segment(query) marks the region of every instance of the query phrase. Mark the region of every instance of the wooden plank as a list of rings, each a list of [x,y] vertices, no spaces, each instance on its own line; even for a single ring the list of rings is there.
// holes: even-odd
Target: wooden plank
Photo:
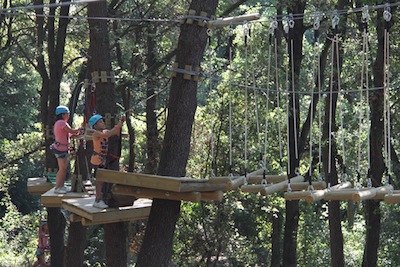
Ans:
[[[281,182],[287,180],[287,175],[265,175],[265,178],[261,173],[261,176],[260,174],[256,175],[248,176],[248,183],[251,184],[261,184],[264,178],[268,184],[271,183],[273,184]]]
[[[225,184],[219,184],[199,183],[182,183],[180,188],[180,192],[200,192],[213,191],[217,191],[221,190],[222,191],[226,191],[227,189],[227,185]]]
[[[309,182],[292,182],[294,183],[290,183],[291,190],[296,191],[308,189],[309,185]],[[312,182],[312,187],[313,185],[314,190],[318,190],[325,189],[326,187],[326,182],[324,181],[320,181],[316,182]],[[287,186],[285,188],[287,191]]]
[[[241,177],[239,176],[221,176],[219,177],[212,177],[209,179],[209,183],[212,184],[223,184],[230,183],[233,179]]]
[[[352,198],[354,202],[359,202],[363,200],[371,199],[376,196],[377,190],[377,188],[364,188],[359,190],[354,193]]]
[[[151,207],[152,201],[148,199],[137,199],[132,206],[121,207],[115,208],[100,209],[93,207],[94,197],[88,197],[90,198],[72,199],[67,199],[62,202],[62,207],[70,212],[82,217],[82,224],[100,224],[141,219],[145,218],[149,215]]]
[[[209,179],[209,183],[212,184],[226,184],[228,190],[235,190],[245,183],[245,180],[246,176],[233,176],[229,176],[213,177]],[[247,177],[258,175],[263,173],[263,169],[259,169],[257,170],[252,172],[248,174],[247,173]]]
[[[384,199],[385,203],[391,204],[395,204],[400,203],[400,192],[396,192],[394,193],[385,195]]]
[[[270,185],[270,186],[264,188],[261,192],[262,195],[269,195],[279,191],[283,191],[283,190],[287,189],[288,184],[288,180],[286,180],[279,183]],[[292,183],[297,182],[302,182],[304,181],[304,177],[299,175],[290,179],[291,184]]]
[[[46,192],[55,186],[49,181],[48,181],[46,177],[37,177],[35,178],[28,178],[27,187],[28,193],[33,194],[40,194],[40,195]]]
[[[371,199],[380,200],[378,199],[383,199],[386,194],[390,192],[393,187],[390,185],[386,186],[384,186],[376,188],[358,188],[360,189],[355,188],[338,190],[332,191],[325,194],[324,199],[329,200],[352,200],[358,202],[365,200]],[[379,195],[377,197],[377,195],[379,191]]]
[[[81,222],[83,226],[89,226],[103,224],[113,223],[129,221],[134,221],[148,219],[148,215],[146,215],[142,217],[136,216],[134,219],[128,216],[125,218],[118,218],[102,221],[92,221],[86,218],[82,218],[82,220]]]
[[[316,201],[322,200],[327,192],[331,191],[344,189],[349,188],[353,185],[349,182],[343,182],[345,183],[338,184],[329,188],[330,189],[318,190],[314,191],[311,195],[305,197],[305,198],[308,203],[312,203]]]
[[[81,193],[71,192],[69,192],[65,194],[58,194],[54,193],[54,188],[53,188],[41,195],[41,204],[46,207],[61,207],[62,205],[62,200],[67,199],[85,198],[90,197],[90,194],[85,192]]]
[[[353,199],[353,195],[360,189],[351,188],[347,189],[348,188],[344,189],[331,191],[326,192],[324,196],[324,199],[327,200],[345,200],[352,201]]]
[[[250,184],[246,185],[243,185],[240,187],[241,191],[250,193],[254,193],[261,192],[265,187],[270,186],[267,184]]]
[[[239,177],[234,179],[231,183],[231,184],[228,189],[235,190],[236,190],[245,183],[245,178],[246,180],[245,176],[241,176]]]
[[[385,196],[391,192],[393,192],[393,186],[389,184],[388,185],[382,186],[377,188],[376,196],[371,199],[375,200],[383,200]]]
[[[80,222],[82,221],[82,217],[76,214],[72,213],[70,213],[70,222]]]
[[[224,193],[223,191],[215,191],[213,192],[201,192],[201,201],[221,201],[223,199]]]
[[[296,200],[306,199],[306,198],[311,196],[312,195],[312,191],[308,190],[309,191],[301,191],[285,192],[284,194],[284,198],[289,201]]]
[[[201,199],[201,194],[198,192],[176,192],[145,188],[137,187],[121,185],[114,185],[112,189],[113,194],[134,196],[138,198],[148,198],[152,199],[156,198],[160,199],[179,200],[195,202],[199,202]]]
[[[209,27],[221,27],[228,26],[232,24],[238,23],[242,23],[245,21],[250,21],[259,19],[260,17],[259,13],[253,13],[251,14],[247,14],[239,16],[233,17],[220,18],[218,19],[209,21],[208,24]]]
[[[183,178],[176,177],[162,176],[145,174],[137,173],[132,173],[124,172],[102,169],[98,169],[97,173],[96,178],[99,181],[117,184],[149,188],[156,189],[164,190],[168,191],[181,192],[181,185],[184,183],[194,183],[205,184],[209,181],[206,179],[197,179],[189,178],[181,177]]]

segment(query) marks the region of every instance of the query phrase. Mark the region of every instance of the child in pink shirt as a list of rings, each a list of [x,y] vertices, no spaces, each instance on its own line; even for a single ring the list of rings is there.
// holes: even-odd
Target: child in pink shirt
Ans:
[[[47,222],[41,222],[38,233],[38,244],[36,252],[37,261],[31,266],[33,267],[42,266],[47,264],[44,252],[50,248],[49,244],[48,229],[48,227]]]
[[[69,158],[70,136],[73,134],[79,134],[80,129],[75,129],[71,128],[67,121],[68,121],[70,114],[68,107],[62,106],[58,106],[56,109],[56,120],[53,131],[55,138],[55,142],[51,145],[51,149],[56,157],[58,164],[58,171],[56,177],[56,181],[55,194],[66,194],[69,190],[64,184],[66,178],[67,170],[69,163]]]

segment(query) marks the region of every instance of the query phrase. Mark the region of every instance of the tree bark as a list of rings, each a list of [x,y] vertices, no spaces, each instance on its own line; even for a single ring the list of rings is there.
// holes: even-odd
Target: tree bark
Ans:
[[[281,251],[281,243],[283,218],[280,212],[279,211],[271,215],[272,225],[272,234],[271,238],[272,242],[271,265],[269,266],[274,267],[280,267],[281,265],[282,254]]]
[[[157,173],[160,175],[166,175],[180,177],[184,176],[190,148],[190,141],[193,121],[197,104],[197,81],[184,79],[182,73],[178,73],[172,80],[168,114],[165,136],[163,146],[160,157],[160,163]],[[138,259],[137,266],[154,267],[168,266],[172,255],[173,238],[175,226],[180,214],[180,201],[160,200],[156,198],[153,202],[143,243]],[[194,68],[200,66],[207,40],[206,28],[199,26],[196,19],[193,24],[182,24],[181,29],[181,33],[178,42],[178,48],[176,60],[180,68],[184,69],[186,65],[190,65]],[[218,1],[212,0],[193,0],[188,9],[195,10],[199,15],[201,11],[206,12],[208,16],[214,15]]]
[[[147,153],[147,158],[145,166],[145,172],[151,174],[156,173],[159,159],[160,148],[161,149],[159,140],[157,123],[156,106],[157,98],[154,96],[156,84],[154,76],[148,75],[146,79],[147,95],[148,99],[146,103],[146,121]],[[155,43],[154,36],[156,31],[155,27],[151,26],[148,28],[147,39],[147,58],[146,63],[148,69],[156,63],[155,54]]]
[[[51,247],[51,267],[57,267],[64,266],[64,260],[65,254],[64,243],[65,219],[62,213],[60,208],[47,208],[47,217]]]
[[[83,266],[84,256],[84,251],[86,247],[86,240],[87,242],[86,233],[86,227],[82,226],[81,222],[71,222],[69,226],[69,236],[66,249],[66,258],[65,263],[66,261],[65,267],[78,267]]]
[[[106,71],[108,77],[110,73],[112,71],[108,33],[108,25],[106,20],[100,19],[95,19],[95,17],[107,17],[107,1],[88,2],[88,18],[90,33],[90,44],[89,53],[92,59],[92,71],[97,72]],[[114,267],[127,266],[127,260],[126,225],[123,223],[104,224],[106,256],[107,266]],[[109,113],[113,119],[117,112],[115,90],[114,85],[109,77],[106,82],[96,82],[96,107],[97,113],[104,116]],[[115,156],[117,160],[108,161],[109,169],[119,170],[119,161],[118,157],[120,154],[120,138],[115,136],[109,139],[109,148],[108,153]],[[115,120],[111,119],[111,124],[106,127],[113,127],[115,124]]]
[[[384,158],[382,152],[384,140],[383,130],[385,126],[383,118],[384,100],[384,90],[379,90],[370,93],[369,103],[371,112],[370,138],[371,166],[375,166],[370,169],[373,187],[381,186],[382,182],[382,177],[385,171],[385,167]],[[366,202],[366,239],[362,267],[370,267],[377,266],[379,242],[381,226],[381,221],[380,202],[370,200]],[[390,23],[385,23],[383,17],[383,10],[378,10],[377,15],[376,34],[378,43],[376,56],[373,68],[374,85],[376,88],[383,87],[385,83],[384,79],[385,75],[384,50],[384,37],[385,25],[388,32],[390,28]]]
[[[289,63],[289,74],[290,88],[288,88],[290,93],[287,105],[289,105],[288,123],[289,129],[289,147],[288,156],[290,163],[288,171],[288,177],[292,177],[296,176],[296,170],[299,166],[299,153],[298,151],[299,143],[295,141],[299,139],[300,122],[299,97],[294,91],[299,89],[300,73],[302,59],[304,26],[302,18],[301,20],[296,20],[293,28],[289,30],[287,38],[288,43]],[[283,249],[283,266],[297,266],[297,235],[299,215],[299,208],[298,201],[286,201],[286,214]],[[300,14],[304,13],[306,1],[295,1],[290,4],[288,8],[288,13],[296,14]]]
[[[50,7],[50,16],[47,17],[47,24],[43,15],[43,8],[35,9],[36,15],[37,53],[35,67],[41,77],[42,81],[40,96],[40,105],[42,128],[44,132],[46,153],[45,154],[45,163],[46,171],[53,171],[57,166],[57,160],[53,155],[49,148],[54,139],[52,135],[52,129],[54,122],[56,105],[59,105],[60,88],[60,84],[63,73],[63,62],[67,30],[69,20],[61,17],[69,15],[69,5],[60,7],[60,20],[56,23],[55,15],[57,7]],[[52,249],[51,250],[52,266],[64,266],[64,244],[65,220],[59,208],[48,208],[48,223]],[[44,4],[42,0],[35,0],[34,4],[39,6]],[[48,60],[45,59],[45,47],[47,47],[47,52]],[[57,29],[55,25],[59,25]],[[49,2],[54,4],[54,1]]]
[[[324,173],[327,184],[335,185],[339,182],[336,164],[337,155],[336,142],[333,133],[337,131],[336,120],[336,114],[338,95],[338,82],[340,78],[340,72],[343,62],[343,50],[341,44],[345,38],[347,16],[345,15],[341,17],[340,23],[333,31],[333,35],[337,35],[341,41],[332,44],[331,48],[333,51],[331,60],[333,75],[330,81],[333,93],[328,93],[325,104],[325,119],[323,125],[323,131],[322,142],[325,144],[322,149],[323,163]],[[328,213],[330,237],[331,267],[340,267],[345,266],[343,247],[343,235],[341,226],[340,205],[340,201],[329,201],[328,206]],[[345,8],[348,4],[346,0],[338,2],[338,8]],[[331,148],[329,148],[328,138],[331,137]],[[336,60],[339,56],[339,62]],[[329,128],[331,123],[331,129]],[[329,156],[331,160],[329,162]]]

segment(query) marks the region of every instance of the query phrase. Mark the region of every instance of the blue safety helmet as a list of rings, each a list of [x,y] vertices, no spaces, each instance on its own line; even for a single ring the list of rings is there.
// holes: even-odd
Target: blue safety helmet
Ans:
[[[103,118],[101,115],[95,114],[97,115],[93,115],[89,120],[88,123],[91,128],[93,128],[93,127],[99,120]]]
[[[70,113],[69,108],[65,106],[57,106],[56,109],[56,115],[58,115],[66,113]]]

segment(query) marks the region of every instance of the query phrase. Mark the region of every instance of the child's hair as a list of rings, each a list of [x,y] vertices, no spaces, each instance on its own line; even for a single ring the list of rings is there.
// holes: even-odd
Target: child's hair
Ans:
[[[62,120],[63,120],[63,114],[58,114],[60,115],[56,115],[55,120],[55,121]]]

